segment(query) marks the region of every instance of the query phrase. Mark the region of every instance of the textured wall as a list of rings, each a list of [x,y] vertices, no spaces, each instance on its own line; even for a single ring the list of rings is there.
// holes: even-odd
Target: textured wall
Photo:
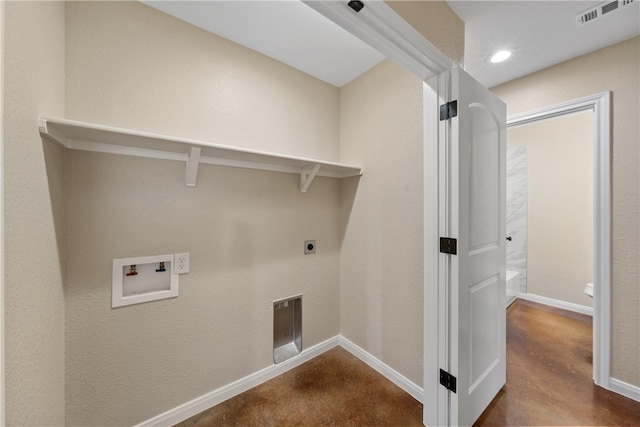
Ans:
[[[605,91],[612,91],[612,260],[611,290],[612,294],[611,376],[639,387],[640,385],[640,310],[640,201],[640,143],[639,106],[640,88],[640,38],[638,37],[543,70],[494,88],[493,91],[507,103],[509,116]]]
[[[423,168],[422,162],[423,120],[422,81],[395,64],[385,61],[341,89],[340,96],[340,159],[345,162],[365,165],[366,174],[359,180],[342,181],[342,243],[340,279],[341,287],[341,334],[379,358],[418,385],[422,385],[423,345]],[[386,1],[389,6],[457,64],[462,64],[464,56],[464,24],[445,2]]]
[[[39,115],[64,115],[64,4],[53,2],[5,2],[4,98],[4,146],[5,226],[3,231],[5,240],[5,329],[6,425],[64,425],[64,385],[64,322],[63,259],[64,235],[55,235],[63,229],[61,214],[63,202],[62,174],[63,158],[61,150],[53,145],[44,148],[36,126]]]
[[[527,269],[527,292],[533,294],[590,307],[593,299],[584,293],[585,286],[593,280],[593,111],[585,111],[508,129],[508,146],[526,146],[528,162]],[[556,245],[550,242],[563,242]]]
[[[453,11],[445,1],[416,1],[386,0],[387,4],[393,9],[443,53],[451,59],[455,65],[464,65],[464,44],[465,40],[464,23]]]
[[[422,109],[422,81],[390,61],[385,61],[341,89],[341,159],[346,162],[365,165],[365,173],[357,184],[356,179],[342,182],[343,236],[341,259],[341,334],[401,373],[418,385],[422,384],[423,344],[423,214],[422,155],[423,132]]]
[[[180,22],[136,2],[10,3],[6,6],[5,153],[7,422],[22,425],[134,424],[271,364],[271,300],[297,293],[305,294],[303,342],[306,348],[338,333],[341,313],[349,313],[346,335],[420,385],[422,352],[421,118],[421,83],[389,62],[352,88],[371,98],[345,100],[347,149],[339,153],[339,90],[272,60]],[[184,165],[165,161],[76,152],[65,155],[54,145],[42,145],[34,123],[43,114],[331,160],[360,158],[374,166],[387,162],[402,171],[391,180],[374,173],[363,196],[354,201],[356,179],[342,184],[318,177],[307,194],[297,192],[297,176],[201,166],[198,188],[183,187]],[[191,252],[191,274],[182,277],[180,298],[110,310],[111,258],[176,251]],[[364,105],[389,126],[372,133],[374,152],[358,140],[356,108]],[[339,289],[340,225],[347,248],[345,262],[361,262],[371,268],[369,284],[355,276],[359,267],[342,272],[355,280],[342,295]],[[318,254],[312,257],[300,256],[302,239],[318,238]],[[453,58],[462,58],[462,48],[442,46],[431,36],[432,42]],[[370,245],[363,257],[357,253],[361,237]],[[388,156],[388,145],[402,140],[401,149]],[[358,314],[366,315],[367,326],[360,334]],[[380,210],[366,220],[365,209]],[[378,203],[378,183],[386,192]],[[408,2],[400,15],[414,10]],[[340,194],[348,209],[340,211]],[[384,106],[390,98],[396,110]],[[354,222],[347,216],[353,206]]]
[[[298,192],[298,177],[294,175],[201,165],[197,188],[185,187],[183,163],[72,151],[67,158],[68,200],[67,361],[67,420],[70,425],[133,425],[272,364],[272,301],[303,293],[303,348],[307,348],[339,333],[339,188],[336,180],[317,178],[307,194]],[[190,274],[180,276],[180,297],[111,310],[111,262],[113,258],[171,253],[190,251]],[[303,240],[316,238],[319,252],[309,256],[303,255]]]
[[[66,112],[68,118],[191,138],[231,145],[338,161],[338,89],[274,60],[164,14],[137,2],[71,2],[67,6],[67,99]]]
[[[306,194],[298,192],[299,176],[201,165],[196,188],[184,187],[184,163],[73,151],[67,155],[67,281],[66,285],[67,423],[74,425],[129,425],[140,422],[272,364],[272,300],[303,293],[303,348],[307,348],[339,333],[339,296],[339,182],[317,177]],[[82,120],[333,160],[338,158],[338,89],[248,50],[176,20],[140,3],[68,3],[67,8],[67,117]],[[191,272],[180,277],[180,297],[111,310],[111,264],[113,258],[181,252],[191,252]],[[318,239],[318,253],[304,257],[303,240]]]

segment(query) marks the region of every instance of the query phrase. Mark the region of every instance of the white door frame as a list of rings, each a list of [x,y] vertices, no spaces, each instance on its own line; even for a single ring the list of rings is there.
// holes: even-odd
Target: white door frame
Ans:
[[[439,304],[445,304],[444,295],[438,295],[438,259],[439,255],[438,240],[438,199],[439,171],[438,143],[439,133],[448,131],[438,120],[440,96],[448,97],[449,84],[448,73],[453,67],[453,62],[441,52],[422,35],[382,1],[368,1],[363,9],[357,14],[342,2],[302,0],[313,9],[373,47],[423,80],[423,142],[424,226],[423,259],[424,271],[423,284],[424,294],[423,325],[424,329],[423,354],[423,423],[429,426],[442,425],[446,419],[448,406],[446,390],[439,384],[438,369],[439,351],[443,351],[446,346],[439,344],[439,327],[446,327],[439,318]]]
[[[0,1],[0,53],[0,88],[0,425],[6,425],[5,414],[5,351],[4,338],[5,334],[4,309],[4,279],[5,275],[4,270],[4,92],[4,59],[5,45],[4,41],[5,33],[5,1]]]
[[[440,236],[439,223],[440,209],[445,207],[439,205],[439,185],[441,177],[439,144],[440,136],[444,136],[449,130],[446,121],[438,121],[438,106],[448,101],[451,96],[450,73],[442,73],[427,80],[423,85],[423,121],[424,125],[423,162],[423,188],[424,198],[423,215],[424,255],[423,264],[424,268],[423,337],[423,424],[427,426],[439,426],[448,425],[449,392],[439,384],[439,361],[444,360],[447,346],[444,339],[446,334],[439,334],[440,328],[448,328],[445,305],[448,303],[446,289],[440,289],[439,248],[437,244]],[[426,201],[436,201],[430,204]]]
[[[423,86],[424,106],[424,200],[437,200],[438,172],[438,155],[437,144],[439,132],[443,132],[437,120],[438,102],[438,88],[446,88],[446,82],[438,80],[438,75],[452,68],[453,63],[433,45],[382,1],[369,1],[361,12],[355,13],[342,2],[302,0],[308,5],[335,23],[364,41],[426,82]],[[594,234],[594,247],[596,251],[594,282],[601,284],[594,289],[594,380],[597,385],[610,389],[610,228],[611,203],[610,176],[610,93],[603,93],[509,118],[506,125],[513,126],[574,111],[593,109],[596,113],[594,124],[594,221],[598,232]],[[447,404],[442,398],[438,400],[439,382],[436,376],[438,369],[438,328],[446,326],[439,323],[438,308],[442,296],[438,294],[437,243],[438,233],[438,205],[424,205],[424,347],[423,382],[424,425],[440,425]]]
[[[424,81],[429,78],[452,68],[454,63],[383,1],[377,0],[367,1],[364,8],[360,12],[356,12],[347,6],[345,2],[332,1],[302,0],[307,5],[336,24],[357,37],[375,49],[417,76]]]
[[[507,127],[514,127],[576,112],[590,110],[594,111],[593,130],[593,260],[594,301],[593,314],[593,377],[595,384],[611,390],[610,371],[610,309],[611,215],[610,124],[610,92],[604,92],[560,104],[508,117]]]

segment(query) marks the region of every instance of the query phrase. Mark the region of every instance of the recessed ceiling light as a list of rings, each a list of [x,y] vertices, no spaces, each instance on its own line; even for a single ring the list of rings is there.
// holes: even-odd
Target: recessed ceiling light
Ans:
[[[489,61],[492,63],[499,63],[504,61],[508,59],[512,54],[512,52],[508,50],[500,50],[492,55],[491,57],[490,55]]]

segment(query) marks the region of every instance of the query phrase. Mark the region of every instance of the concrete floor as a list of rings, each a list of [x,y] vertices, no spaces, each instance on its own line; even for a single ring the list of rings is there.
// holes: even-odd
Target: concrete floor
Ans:
[[[303,426],[422,426],[422,405],[412,397],[341,347],[337,347],[279,376],[191,418],[179,424],[180,427],[195,426]]]
[[[594,386],[592,381],[591,330],[591,317],[518,299],[507,311],[507,384],[481,416],[475,425],[523,426],[528,425],[617,425],[640,426],[640,403]],[[288,426],[292,425],[331,426],[422,426],[422,405],[382,376],[342,348],[338,347],[284,374],[189,419],[178,426]]]
[[[640,403],[593,385],[592,377],[592,317],[519,299],[507,309],[507,383],[477,421],[475,425],[498,425],[503,426],[526,425],[560,425],[583,426],[601,425],[640,426]]]

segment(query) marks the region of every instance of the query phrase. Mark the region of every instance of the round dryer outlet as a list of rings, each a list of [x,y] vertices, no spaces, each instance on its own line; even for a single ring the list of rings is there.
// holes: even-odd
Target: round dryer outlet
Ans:
[[[316,241],[314,240],[308,240],[304,242],[304,254],[314,254],[316,251]]]

